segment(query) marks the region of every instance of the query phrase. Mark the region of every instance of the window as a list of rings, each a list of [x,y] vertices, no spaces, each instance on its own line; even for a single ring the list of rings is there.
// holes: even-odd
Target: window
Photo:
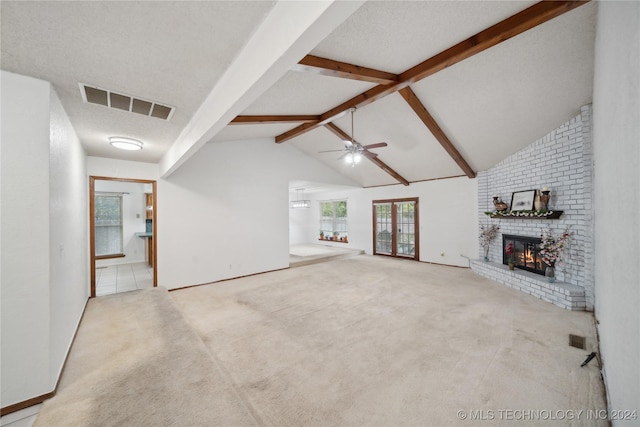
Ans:
[[[338,239],[347,237],[347,203],[346,199],[341,201],[329,201],[320,203],[321,213],[320,231],[324,234],[325,238],[334,237]]]
[[[123,252],[122,210],[122,195],[95,195],[95,255],[106,257],[112,255],[121,255]]]

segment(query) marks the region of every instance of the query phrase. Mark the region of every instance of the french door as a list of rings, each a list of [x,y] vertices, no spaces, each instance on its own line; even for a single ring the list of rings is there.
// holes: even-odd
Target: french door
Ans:
[[[373,240],[374,244],[373,253],[378,254],[419,260],[419,237],[418,214],[418,198],[381,200],[373,201]]]

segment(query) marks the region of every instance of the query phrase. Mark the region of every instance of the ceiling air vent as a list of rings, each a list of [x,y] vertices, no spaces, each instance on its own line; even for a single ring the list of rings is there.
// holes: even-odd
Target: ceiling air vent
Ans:
[[[117,93],[104,89],[80,83],[81,94],[84,102],[101,105],[110,108],[114,108],[151,117],[153,117],[165,120],[169,120],[176,108],[124,94]]]

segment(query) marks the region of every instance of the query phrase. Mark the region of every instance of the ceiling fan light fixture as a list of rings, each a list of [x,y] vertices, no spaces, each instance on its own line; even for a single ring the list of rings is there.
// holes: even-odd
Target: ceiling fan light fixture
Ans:
[[[131,151],[140,150],[143,148],[143,142],[131,138],[123,137],[109,137],[109,141],[112,146],[119,149]]]
[[[353,153],[350,152],[345,155],[345,162],[353,167],[360,162],[362,158],[361,154],[357,152]]]

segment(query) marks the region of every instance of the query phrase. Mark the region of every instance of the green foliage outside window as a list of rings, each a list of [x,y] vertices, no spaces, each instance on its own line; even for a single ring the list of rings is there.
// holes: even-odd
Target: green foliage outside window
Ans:
[[[325,236],[346,237],[347,235],[347,218],[348,216],[347,201],[341,201],[320,202],[321,210],[321,217],[320,230]]]
[[[122,197],[109,195],[97,195],[94,197],[95,233],[95,256],[101,256],[119,254],[123,252],[122,220]]]

